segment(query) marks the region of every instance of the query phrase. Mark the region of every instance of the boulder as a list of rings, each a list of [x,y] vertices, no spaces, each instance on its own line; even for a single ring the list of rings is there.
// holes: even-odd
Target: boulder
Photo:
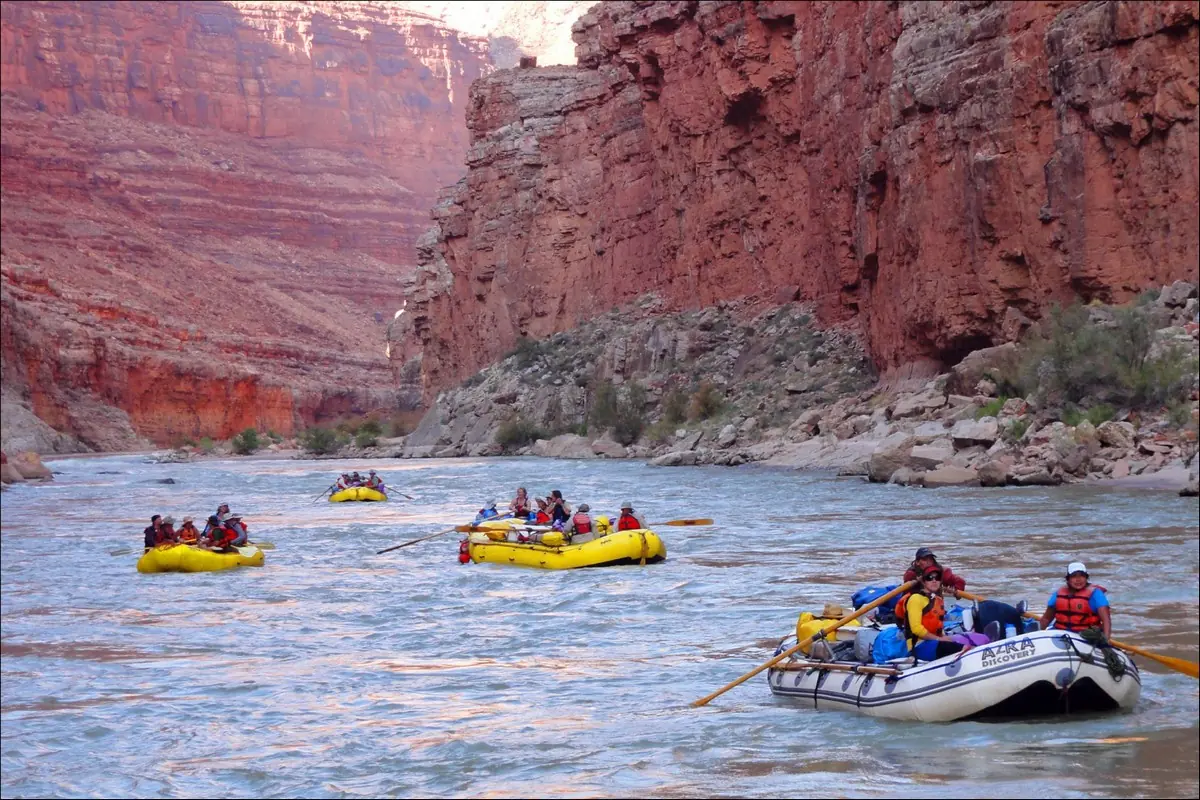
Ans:
[[[1015,343],[1009,342],[998,346],[980,349],[969,354],[952,369],[953,377],[950,385],[952,390],[960,392],[973,390],[982,378],[990,374],[1002,375],[1007,374],[1014,368],[1019,357],[1018,348]]]
[[[698,453],[695,451],[674,451],[653,459],[650,463],[653,466],[671,467],[672,466],[687,466],[696,465],[698,458]]]
[[[1010,474],[1009,481],[1015,485],[1021,486],[1042,485],[1058,485],[1062,481],[1044,467],[1033,465],[1026,466],[1014,469]]]
[[[751,415],[738,426],[738,435],[743,436],[751,433],[757,428],[758,422],[757,418]]]
[[[562,434],[550,440],[538,440],[535,444],[533,450],[534,455],[555,458],[578,459],[589,459],[597,457],[592,448],[592,442],[584,437],[573,434]]]
[[[989,487],[1004,486],[1008,483],[1010,464],[1004,459],[994,459],[985,462],[978,467],[977,473],[981,486]]]
[[[906,396],[899,398],[891,410],[892,419],[899,419],[921,415],[928,411],[940,408],[947,404],[947,398],[943,392],[927,390],[919,394]]]
[[[1103,445],[1124,450],[1132,449],[1135,445],[1135,436],[1136,430],[1131,423],[1125,422],[1108,421],[1101,424],[1096,430],[1098,437]]]
[[[1200,496],[1200,482],[1196,473],[1194,472],[1189,474],[1187,483],[1179,490],[1179,495],[1185,497],[1193,497]]]
[[[1167,307],[1183,307],[1189,299],[1196,296],[1197,292],[1196,285],[1185,281],[1179,280],[1161,290],[1157,301],[1159,305]]]
[[[1025,400],[1018,398],[1011,398],[1006,400],[1001,409],[999,416],[1004,417],[1021,416],[1028,412],[1028,405]]]
[[[716,441],[716,446],[720,448],[730,447],[736,442],[738,435],[737,429],[733,424],[728,424],[721,429]]]
[[[17,469],[13,464],[6,462],[0,465],[0,483],[6,484],[23,482],[25,478]]]
[[[9,464],[16,469],[24,479],[38,479],[53,480],[52,472],[45,466],[36,452],[26,451],[10,455]]]
[[[887,483],[904,486],[923,486],[925,473],[908,467],[901,467],[895,471],[889,479]]]
[[[997,419],[991,416],[985,416],[978,420],[961,420],[954,425],[950,435],[957,447],[968,447],[975,444],[982,444],[989,447],[999,436],[999,427]]]
[[[1080,445],[1073,450],[1064,455],[1060,462],[1062,469],[1069,473],[1078,475],[1085,473],[1090,464],[1088,453],[1086,446]]]
[[[936,468],[952,458],[955,452],[952,442],[948,439],[942,439],[929,444],[913,446],[910,456],[910,463],[914,468],[923,469],[932,469]]]
[[[980,481],[976,470],[957,466],[947,465],[924,472],[924,487],[929,488],[936,488],[949,486],[980,485]]]
[[[927,444],[933,441],[947,436],[949,430],[942,422],[936,421],[925,422],[917,426],[912,433],[918,444]]]
[[[593,441],[591,444],[592,451],[597,455],[608,458],[622,458],[626,457],[627,451],[625,446],[608,438],[601,438]]]
[[[873,425],[871,417],[864,415],[858,415],[849,418],[840,423],[834,430],[834,435],[839,439],[848,439],[859,435],[871,429]]]
[[[868,467],[868,476],[871,481],[883,483],[887,482],[895,471],[903,466],[908,466],[908,462],[915,440],[907,434],[897,433],[889,436],[877,444],[871,455]]]

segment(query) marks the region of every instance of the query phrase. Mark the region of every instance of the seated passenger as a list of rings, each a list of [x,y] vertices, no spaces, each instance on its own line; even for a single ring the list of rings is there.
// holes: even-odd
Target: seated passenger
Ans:
[[[226,549],[237,536],[235,532],[223,525],[219,516],[215,514],[208,518],[200,545],[205,548],[220,551]]]
[[[161,528],[161,516],[156,514],[151,517],[151,525],[144,529],[144,548],[149,549],[155,547],[159,542],[159,532]]]
[[[1093,628],[1100,628],[1106,640],[1111,636],[1111,609],[1104,587],[1090,583],[1086,566],[1080,562],[1072,562],[1068,567],[1064,586],[1059,587],[1049,600],[1046,611],[1040,621],[1042,628],[1046,628],[1053,622],[1055,628],[1076,632],[1080,632]]]
[[[571,544],[580,544],[594,539],[593,522],[590,516],[590,506],[586,503],[581,503],[578,508],[577,512],[573,515],[568,525],[563,530],[569,535]]]
[[[194,525],[193,517],[189,516],[184,516],[181,527],[177,534],[179,542],[186,544],[193,545],[197,544],[199,537],[199,532]]]
[[[498,518],[499,514],[496,508],[497,504],[495,500],[489,500],[477,513],[474,524],[490,519]]]
[[[905,583],[923,575],[930,566],[938,567],[941,571],[944,580],[943,589],[948,590],[956,597],[960,591],[967,589],[965,581],[953,573],[949,568],[943,567],[939,564],[932,550],[927,547],[921,547],[916,552],[916,556],[904,574],[903,581]]]
[[[350,479],[350,487],[359,487],[363,485],[363,480],[359,473],[356,471],[351,474]]]
[[[941,593],[942,571],[939,566],[931,565],[925,569],[919,586],[901,598],[897,605],[898,624],[902,627],[910,650],[917,661],[932,661],[970,648],[943,634],[943,624],[945,608]]]
[[[542,498],[536,498],[537,510],[531,513],[528,521],[533,524],[542,525],[547,525],[552,521],[549,512],[549,505],[546,499]]]
[[[509,504],[510,511],[518,518],[525,519],[529,516],[532,510],[530,501],[525,487],[519,487],[516,492],[516,496]]]
[[[383,494],[386,494],[386,489],[382,480],[378,476],[375,470],[369,470],[369,475],[365,484],[367,488],[370,488]]]
[[[566,525],[570,519],[571,515],[571,508],[566,502],[560,490],[553,490],[551,494],[547,499],[550,507],[551,524],[557,523],[560,528]]]
[[[235,539],[230,543],[236,546],[242,546],[246,544],[248,540],[248,533],[240,517],[231,513],[228,504],[222,504],[218,509],[217,514],[219,523],[226,528],[233,531],[235,535]]]
[[[627,501],[621,504],[621,512],[617,526],[618,531],[641,529],[645,528],[643,521],[635,514],[631,503]]]
[[[174,528],[174,521],[173,516],[168,515],[162,519],[159,535],[159,544],[177,542],[178,538]]]
[[[339,491],[350,488],[351,484],[350,475],[344,471],[335,483],[336,489]]]

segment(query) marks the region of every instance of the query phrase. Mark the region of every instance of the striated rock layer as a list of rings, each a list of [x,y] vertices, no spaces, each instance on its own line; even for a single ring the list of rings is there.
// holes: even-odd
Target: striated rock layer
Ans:
[[[545,337],[648,291],[657,292],[673,308],[689,308],[737,297],[756,297],[763,303],[812,302],[825,322],[857,321],[880,368],[955,363],[972,350],[1011,338],[1052,303],[1078,298],[1121,302],[1146,287],[1195,277],[1198,259],[1198,4],[1194,2],[863,3],[829,2],[607,2],[595,7],[574,26],[580,67],[497,71],[473,85],[466,120],[472,136],[467,177],[444,196],[433,212],[437,226],[419,245],[420,266],[407,313],[392,350],[401,374],[427,399],[511,350],[519,336]]]
[[[401,280],[413,270],[415,243],[439,188],[459,178],[468,141],[460,110],[471,82],[492,68],[485,40],[457,34],[426,16],[373,3],[49,3],[4,3],[0,15],[0,75],[3,81],[1,286],[3,382],[48,423],[99,448],[132,446],[143,436],[164,444],[183,437],[226,437],[249,425],[290,434],[299,425],[341,414],[396,406],[394,383],[385,354],[384,326],[404,301]]]

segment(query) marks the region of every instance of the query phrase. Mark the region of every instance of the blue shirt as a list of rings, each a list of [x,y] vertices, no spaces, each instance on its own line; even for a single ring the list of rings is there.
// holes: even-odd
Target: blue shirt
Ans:
[[[1093,613],[1098,613],[1100,608],[1109,607],[1109,602],[1104,591],[1096,586],[1089,597],[1089,605]],[[1055,609],[1057,598],[1057,591],[1051,595],[1048,604],[1048,609]]]

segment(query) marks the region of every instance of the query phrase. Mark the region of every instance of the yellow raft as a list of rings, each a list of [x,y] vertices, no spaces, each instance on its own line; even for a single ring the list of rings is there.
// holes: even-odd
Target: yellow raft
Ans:
[[[146,551],[137,563],[137,570],[142,573],[177,572],[207,572],[224,570],[242,566],[262,566],[265,560],[263,551],[253,545],[235,548],[235,552],[227,553],[215,552],[188,545],[178,544],[162,544]]]
[[[329,498],[329,502],[364,501],[385,501],[388,499],[386,495],[374,489],[366,487],[351,487],[331,494]]]
[[[666,546],[652,530],[639,529],[611,533],[581,544],[552,545],[533,543],[523,543],[494,539],[484,532],[469,534],[469,554],[472,561],[505,564],[544,569],[561,569],[655,563],[666,559]],[[520,522],[485,523],[479,527],[492,527],[497,531],[519,526]]]

